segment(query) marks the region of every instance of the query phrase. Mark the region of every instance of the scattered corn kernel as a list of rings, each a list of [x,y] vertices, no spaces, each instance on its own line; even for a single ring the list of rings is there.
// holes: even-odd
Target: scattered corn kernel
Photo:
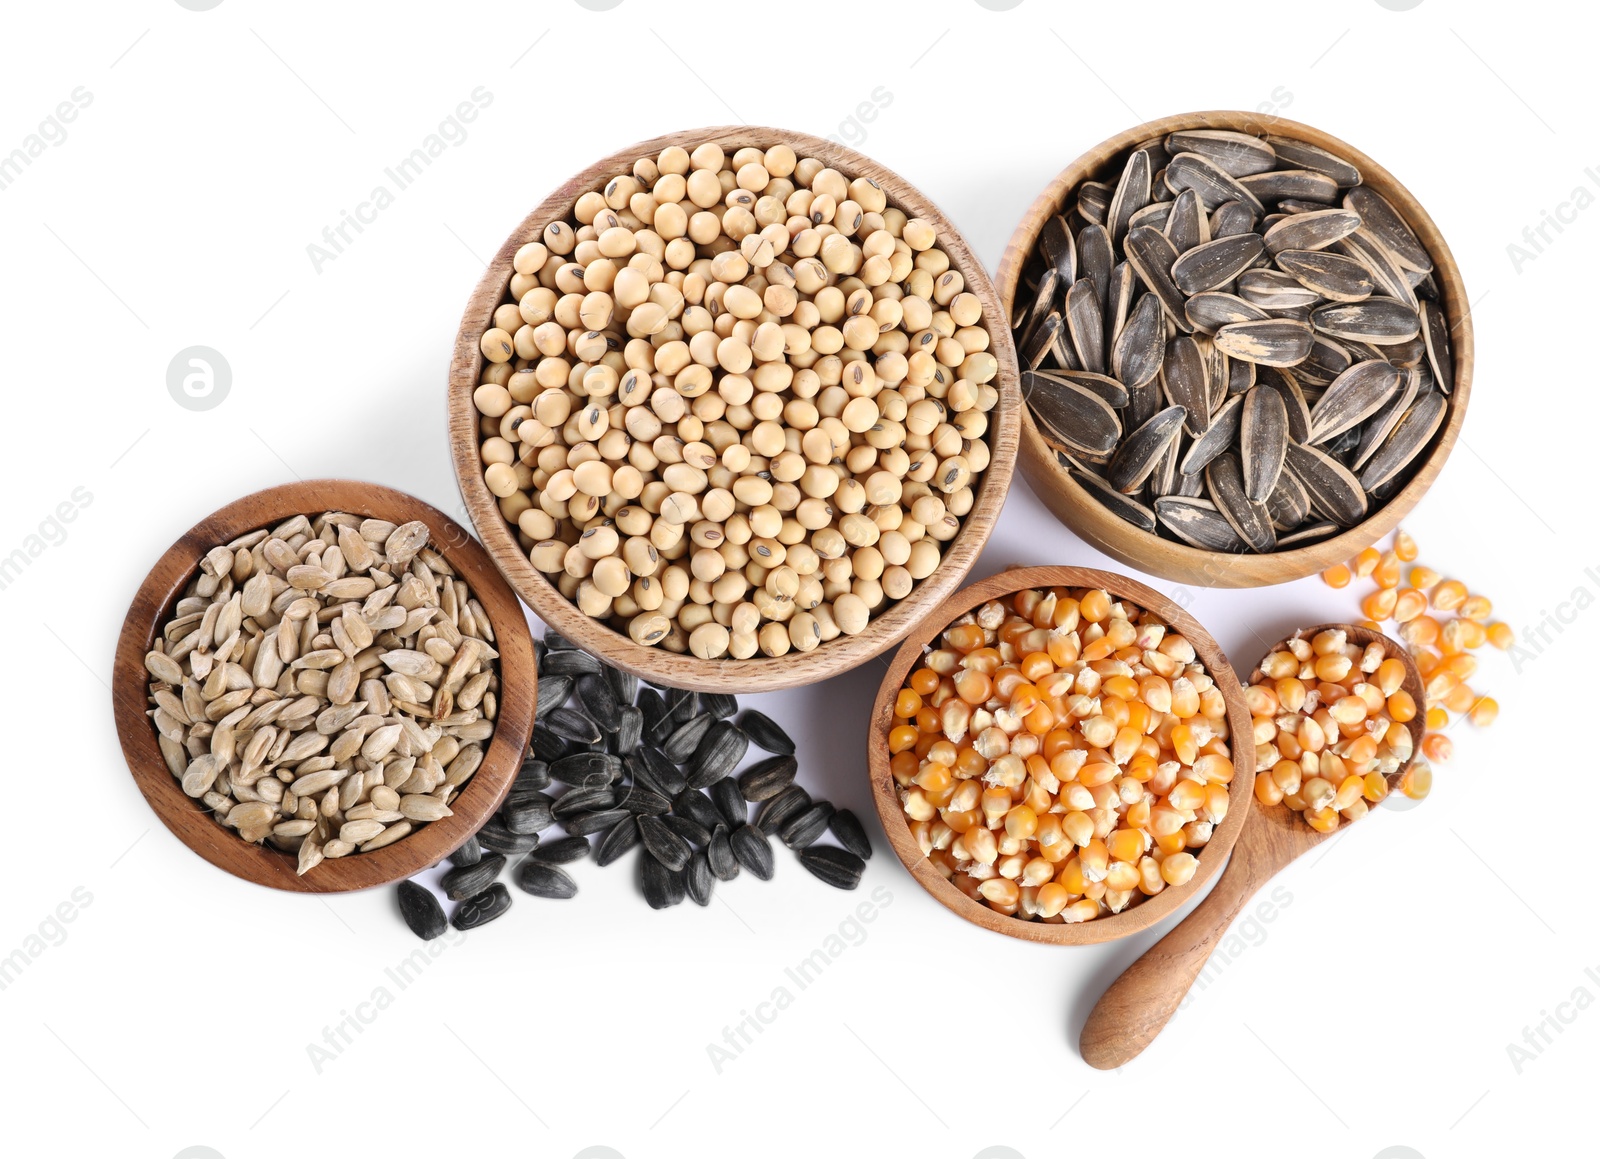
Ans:
[[[1329,586],[1338,589],[1348,586],[1352,578],[1352,571],[1347,565],[1339,564],[1327,569],[1321,573],[1323,581]]]
[[[1394,552],[1398,559],[1405,562],[1415,561],[1418,557],[1418,546],[1414,538],[1407,532],[1402,529],[1397,529],[1394,537],[1393,546]]]

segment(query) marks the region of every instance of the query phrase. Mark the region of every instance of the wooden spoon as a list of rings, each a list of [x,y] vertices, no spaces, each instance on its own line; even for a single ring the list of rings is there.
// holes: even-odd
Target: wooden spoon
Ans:
[[[1253,895],[1287,864],[1333,835],[1317,832],[1286,805],[1264,806],[1254,799],[1250,816],[1217,883],[1199,905],[1110,985],[1091,1012],[1080,1037],[1080,1051],[1085,1061],[1098,1069],[1114,1069],[1132,1060],[1152,1042],[1174,1013],[1236,917]],[[1401,660],[1407,670],[1403,686],[1419,708],[1410,725],[1414,755],[1420,750],[1424,732],[1424,694],[1422,678],[1406,648],[1381,633],[1349,624],[1324,624],[1302,630],[1298,635],[1308,638],[1326,629],[1343,629],[1350,641],[1364,648],[1373,641],[1384,645],[1388,656]],[[1393,792],[1409,761],[1387,778]],[[1249,679],[1259,676],[1259,664]]]

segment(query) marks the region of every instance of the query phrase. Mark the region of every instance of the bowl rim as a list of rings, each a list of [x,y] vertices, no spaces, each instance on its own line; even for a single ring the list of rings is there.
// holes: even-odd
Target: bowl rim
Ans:
[[[1025,940],[1054,945],[1088,945],[1117,940],[1150,928],[1191,899],[1223,867],[1254,806],[1254,768],[1238,768],[1238,738],[1251,735],[1251,718],[1237,674],[1219,644],[1198,621],[1174,601],[1131,577],[1103,570],[1071,566],[1032,566],[1009,569],[962,589],[942,604],[896,652],[875,699],[868,729],[867,754],[874,806],[895,854],[921,886],[949,911],[985,929]],[[998,912],[967,897],[935,869],[914,841],[897,793],[885,740],[892,718],[893,702],[915,662],[923,656],[923,644],[937,637],[955,617],[987,601],[1031,587],[1097,587],[1152,612],[1188,639],[1225,698],[1236,774],[1229,786],[1229,811],[1199,855],[1195,876],[1182,886],[1170,886],[1124,911],[1076,924],[1056,924],[1015,918]]]
[[[292,892],[326,894],[371,888],[397,882],[433,865],[460,846],[491,817],[509,791],[529,745],[533,724],[537,676],[531,633],[518,601],[481,547],[460,525],[426,502],[392,488],[353,480],[321,479],[286,484],[250,493],[203,517],[160,555],[133,596],[118,638],[113,669],[112,699],[119,740],[129,770],[150,808],[179,840],[214,866],[255,884]],[[314,515],[336,510],[400,523],[419,518],[430,526],[430,543],[460,574],[489,615],[499,656],[501,683],[495,731],[480,766],[452,803],[453,813],[381,849],[321,863],[302,878],[292,856],[266,846],[249,844],[215,821],[208,810],[186,795],[167,767],[146,711],[148,675],[142,661],[184,587],[194,576],[205,553],[218,544],[298,514]]]
[[[842,144],[800,132],[767,126],[738,125],[679,130],[636,143],[600,159],[564,182],[521,221],[501,245],[468,300],[457,333],[446,389],[452,461],[468,514],[490,556],[517,594],[550,626],[606,662],[656,684],[710,691],[770,691],[809,684],[852,669],[904,638],[931,609],[957,589],[975,563],[998,518],[1015,470],[1023,409],[1010,324],[988,272],[950,218],[931,199],[891,169]],[[853,179],[865,176],[882,186],[892,205],[935,224],[941,246],[983,306],[983,324],[1000,367],[993,382],[1001,398],[991,414],[987,438],[991,459],[976,489],[974,506],[943,553],[938,568],[855,637],[841,636],[810,651],[771,658],[705,660],[638,644],[625,634],[585,615],[529,562],[483,480],[479,455],[478,415],[472,399],[483,361],[478,339],[504,295],[517,248],[539,236],[548,221],[566,218],[577,196],[600,186],[607,177],[630,170],[634,161],[673,145],[692,147],[707,140],[733,148],[787,144],[799,154],[824,161]]]
[[[1261,555],[1211,552],[1160,538],[1115,516],[1060,468],[1025,406],[1019,452],[1024,476],[1057,518],[1098,549],[1141,571],[1180,581],[1198,581],[1220,587],[1263,586],[1306,576],[1349,558],[1393,530],[1423,497],[1438,475],[1458,439],[1468,406],[1475,366],[1474,332],[1470,305],[1458,264],[1440,231],[1418,199],[1385,167],[1338,137],[1292,119],[1236,110],[1209,110],[1170,115],[1126,129],[1084,152],[1048,183],[1025,212],[1007,244],[995,279],[1003,308],[1010,317],[1022,273],[1046,219],[1061,210],[1071,190],[1100,172],[1113,157],[1141,143],[1183,129],[1213,128],[1292,137],[1339,154],[1361,169],[1363,182],[1389,200],[1417,234],[1435,262],[1434,274],[1450,326],[1455,380],[1444,425],[1405,486],[1364,520],[1317,544]]]

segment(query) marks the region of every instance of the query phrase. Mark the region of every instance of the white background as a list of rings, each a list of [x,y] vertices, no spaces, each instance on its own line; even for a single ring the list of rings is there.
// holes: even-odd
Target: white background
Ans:
[[[893,858],[871,814],[862,745],[881,666],[758,702],[800,739],[804,784],[863,815],[879,848],[857,895],[826,889],[782,851],[772,884],[741,877],[705,909],[647,910],[627,870],[580,864],[575,902],[517,901],[507,917],[447,949],[403,992],[384,973],[417,948],[388,889],[322,901],[242,884],[196,858],[156,821],[123,768],[107,701],[113,643],[129,598],[158,553],[199,517],[244,493],[299,477],[367,478],[460,509],[444,436],[443,383],[460,310],[489,253],[548,190],[599,155],[667,130],[741,119],[841,137],[897,170],[948,210],[992,270],[1019,215],[1048,178],[1088,147],[1139,120],[1195,108],[1265,108],[1341,135],[1389,166],[1427,205],[1455,250],[1477,313],[1478,375],[1461,445],[1410,525],[1431,564],[1490,595],[1520,633],[1600,578],[1594,530],[1593,296],[1600,214],[1583,211],[1518,271],[1506,247],[1580,187],[1600,193],[1587,36],[1556,4],[1282,4],[1225,17],[1193,5],[918,5],[645,3],[595,13],[569,0],[428,6],[227,0],[203,13],[163,0],[114,3],[8,6],[0,84],[0,154],[18,146],[79,85],[93,102],[0,196],[7,451],[0,556],[19,546],[78,487],[93,499],[5,591],[8,816],[0,957],[22,947],[75,888],[92,897],[0,995],[0,1096],[15,1154],[244,1157],[363,1148],[424,1155],[471,1139],[509,1155],[569,1156],[599,1144],[628,1155],[1093,1153],[1495,1156],[1532,1139],[1569,1135],[1590,1120],[1600,1018],[1591,1005],[1519,1068],[1507,1048],[1579,988],[1600,999],[1600,938],[1594,919],[1593,657],[1600,617],[1583,611],[1527,663],[1490,654],[1477,681],[1505,705],[1494,730],[1453,729],[1459,753],[1422,807],[1381,811],[1277,882],[1287,900],[1135,1065],[1100,1074],[1077,1058],[1076,1036],[1098,992],[1162,932],[1083,950],[1034,946],[966,926],[931,901]],[[1309,580],[1264,591],[1191,591],[1192,610],[1241,661],[1289,627],[1354,615],[1354,596]],[[480,85],[494,97],[469,132],[319,273],[305,250]],[[1050,518],[1019,477],[975,578],[1014,562],[1106,564]],[[194,343],[221,350],[234,372],[230,397],[205,414],[180,409],[166,391],[168,361]],[[877,893],[876,921],[803,993],[784,975]],[[719,1074],[706,1047],[781,985],[795,1002]],[[307,1047],[382,985],[395,1001],[319,1074]],[[893,99],[870,124],[847,121],[880,85]]]

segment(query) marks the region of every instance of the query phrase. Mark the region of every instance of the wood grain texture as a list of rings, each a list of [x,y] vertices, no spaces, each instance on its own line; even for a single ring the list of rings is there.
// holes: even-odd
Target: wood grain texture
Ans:
[[[846,671],[900,641],[936,605],[956,589],[974,564],[999,515],[1015,466],[1022,411],[1015,352],[1007,320],[989,275],[948,217],[908,181],[862,154],[821,138],[780,129],[755,126],[721,126],[671,133],[628,147],[588,167],[558,188],[512,232],[495,256],[467,304],[457,336],[447,390],[451,450],[462,495],[481,540],[513,588],[549,626],[611,664],[657,684],[708,691],[751,693],[806,685]],[[891,205],[936,225],[939,242],[982,305],[983,322],[1000,369],[993,383],[1001,396],[988,427],[991,461],[976,490],[975,503],[934,574],[918,583],[910,595],[873,619],[861,634],[824,643],[809,653],[792,653],[780,658],[703,660],[637,644],[629,636],[585,615],[532,565],[484,482],[479,454],[478,417],[472,396],[484,366],[478,340],[507,291],[516,249],[539,236],[549,222],[566,218],[576,198],[630,167],[638,156],[655,156],[670,144],[692,148],[712,140],[729,149],[787,144],[801,157],[816,157],[853,179],[864,175],[878,182]]]
[[[1082,180],[1102,176],[1108,162],[1142,142],[1182,129],[1218,128],[1298,138],[1346,158],[1361,170],[1364,183],[1390,201],[1413,229],[1435,262],[1435,275],[1450,328],[1455,362],[1455,383],[1446,420],[1426,457],[1405,487],[1363,522],[1317,545],[1264,555],[1230,555],[1204,551],[1142,531],[1112,513],[1063,471],[1024,407],[1019,465],[1030,486],[1057,518],[1102,552],[1138,570],[1177,581],[1216,587],[1264,586],[1301,578],[1347,559],[1392,531],[1420,500],[1438,476],[1459,435],[1470,396],[1475,360],[1470,303],[1456,262],[1440,231],[1415,197],[1386,169],[1357,149],[1321,130],[1287,119],[1233,111],[1204,111],[1171,116],[1139,125],[1101,143],[1073,162],[1046,186],[1024,216],[1004,251],[996,280],[1003,308],[1009,318],[1024,267],[1046,220],[1060,211]]]
[[[1233,669],[1213,637],[1182,608],[1146,585],[1115,573],[1076,567],[1026,567],[1009,570],[964,588],[931,613],[901,645],[881,685],[869,723],[867,754],[875,808],[895,853],[920,884],[943,905],[966,920],[998,933],[1046,944],[1083,945],[1111,941],[1146,929],[1175,910],[1217,872],[1242,830],[1254,800],[1252,778],[1240,772],[1229,787],[1229,811],[1198,858],[1198,869],[1189,883],[1167,889],[1121,912],[1078,924],[1060,924],[1023,920],[1005,915],[967,897],[933,867],[912,837],[891,771],[886,737],[893,721],[893,703],[914,665],[921,660],[923,646],[934,640],[955,617],[984,603],[1027,588],[1066,587],[1102,588],[1114,597],[1128,600],[1153,613],[1188,639],[1225,698],[1231,735],[1249,737],[1251,719]]]
[[[1340,832],[1349,821],[1329,834],[1318,833],[1286,805],[1264,806],[1256,800],[1251,821],[1246,826],[1219,881],[1202,902],[1109,986],[1089,1015],[1080,1037],[1080,1051],[1086,1062],[1099,1069],[1114,1069],[1132,1060],[1152,1042],[1172,1016],[1238,914],[1257,891],[1290,862]],[[1341,628],[1364,647],[1375,640],[1384,643],[1389,654],[1406,664],[1405,687],[1420,708],[1410,725],[1414,753],[1420,750],[1424,729],[1421,707],[1425,702],[1422,679],[1406,648],[1380,633],[1347,624],[1323,624],[1301,630],[1306,637],[1328,628]],[[1250,785],[1252,800],[1254,775],[1240,771],[1233,786]],[[1393,791],[1405,769],[1404,765],[1388,779]],[[1260,667],[1251,672],[1252,683]]]
[[[254,493],[218,510],[190,529],[160,557],[131,602],[117,645],[112,684],[113,708],[125,760],[146,800],[170,831],[211,864],[251,882],[288,891],[316,893],[344,892],[388,884],[409,877],[453,852],[490,817],[506,795],[526,753],[531,735],[536,694],[536,671],[531,635],[520,604],[481,547],[462,527],[425,502],[387,487],[345,480],[318,480],[290,484]],[[219,824],[199,801],[188,798],[165,764],[147,708],[148,675],[142,662],[207,550],[254,529],[271,526],[295,514],[315,515],[334,510],[401,523],[419,519],[430,528],[430,545],[447,559],[489,614],[499,658],[501,684],[496,729],[480,767],[452,803],[453,815],[429,824],[383,849],[323,862],[301,877],[296,874],[296,858],[270,847],[250,844]]]

